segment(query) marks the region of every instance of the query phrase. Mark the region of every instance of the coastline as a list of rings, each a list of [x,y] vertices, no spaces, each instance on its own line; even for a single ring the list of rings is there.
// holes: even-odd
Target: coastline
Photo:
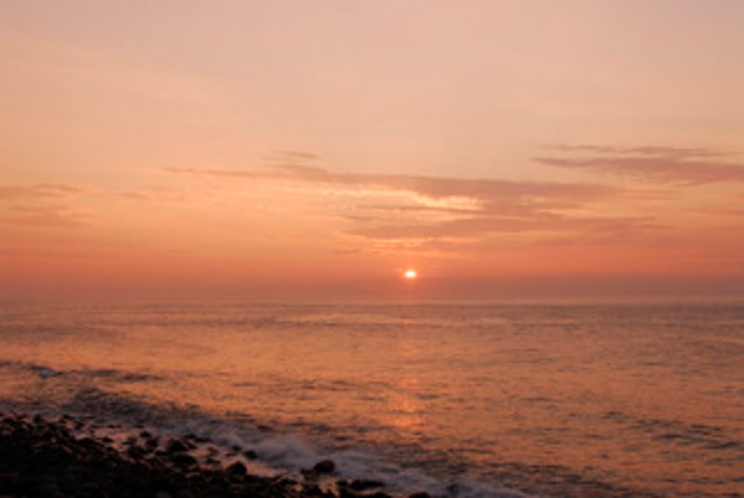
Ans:
[[[299,476],[280,475],[271,477],[252,474],[242,461],[256,458],[250,449],[232,448],[236,457],[228,466],[213,457],[214,451],[209,440],[192,434],[181,437],[161,437],[144,430],[121,441],[108,437],[95,437],[89,422],[64,415],[55,420],[38,415],[21,414],[7,409],[0,411],[0,495],[5,498],[20,497],[147,497],[160,498],[239,497],[292,498],[307,497],[330,498],[393,498],[384,489],[384,483],[368,480],[345,480],[335,477],[335,465],[331,460],[320,461],[313,468],[303,470]],[[428,498],[428,493],[413,493],[409,498]]]

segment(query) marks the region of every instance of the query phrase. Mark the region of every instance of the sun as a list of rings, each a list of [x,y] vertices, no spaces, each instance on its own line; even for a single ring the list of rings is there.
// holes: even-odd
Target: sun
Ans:
[[[418,276],[418,272],[414,269],[410,268],[406,270],[405,271],[403,275],[404,275],[405,279],[409,280],[413,280],[417,278]]]

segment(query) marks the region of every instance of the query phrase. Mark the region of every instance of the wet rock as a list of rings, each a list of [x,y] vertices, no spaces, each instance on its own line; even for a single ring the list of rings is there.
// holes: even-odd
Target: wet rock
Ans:
[[[97,482],[93,481],[89,481],[82,484],[81,488],[84,492],[89,493],[96,493],[100,490],[100,486]]]
[[[408,496],[410,497],[407,498],[431,498],[431,497],[428,492],[421,491],[420,492],[416,492]]]
[[[360,498],[360,495],[359,495],[355,492],[347,488],[343,488],[339,489],[339,498]]]
[[[170,456],[170,461],[179,467],[184,468],[189,468],[194,466],[198,466],[198,462],[194,457],[187,453],[183,452],[179,453],[176,453]]]
[[[331,460],[323,460],[316,463],[312,469],[315,473],[320,475],[325,474],[330,474],[334,472],[336,468],[335,462]]]
[[[330,492],[323,491],[319,486],[315,485],[307,486],[303,489],[302,496],[310,498],[335,498],[333,494]]]
[[[201,468],[194,457],[176,445],[170,447],[171,452],[163,451],[142,457],[139,453],[152,436],[143,435],[134,443],[124,446],[121,451],[110,445],[106,445],[91,432],[83,437],[76,436],[73,430],[76,420],[69,418],[62,422],[49,422],[40,417],[34,421],[29,417],[7,414],[0,411],[0,498],[38,497],[63,498],[121,497],[170,498],[220,498],[253,496],[263,498],[289,498],[301,496],[298,483],[287,479],[265,478],[248,475],[243,463],[235,464],[228,469]],[[333,498],[332,494],[321,489],[319,497]],[[182,437],[171,439],[183,443]]]
[[[184,439],[191,442],[198,444],[202,444],[208,442],[209,442],[209,440],[196,434],[192,433],[188,433],[188,434],[184,436]]]
[[[150,437],[152,438],[148,438],[145,442],[145,448],[149,451],[147,452],[152,452],[156,450],[158,447],[160,443],[159,438],[155,437]]]
[[[353,491],[361,492],[359,491],[366,491],[383,487],[385,485],[381,481],[373,480],[362,479],[352,480],[349,486]]]
[[[176,453],[186,452],[188,449],[186,445],[181,441],[177,439],[172,439],[167,442],[166,448],[166,452],[171,454]]]
[[[128,447],[125,451],[126,455],[133,459],[137,459],[142,457],[148,453],[146,450],[138,446],[133,446]]]
[[[47,379],[55,377],[62,375],[62,372],[47,368],[45,368],[38,371],[37,374],[41,379]]]
[[[242,477],[247,474],[247,470],[244,464],[240,462],[236,462],[227,467],[226,472],[229,476],[233,476],[233,477],[237,476]]]
[[[253,460],[257,459],[257,455],[255,451],[253,450],[247,450],[243,452],[243,456],[247,459],[249,460]]]

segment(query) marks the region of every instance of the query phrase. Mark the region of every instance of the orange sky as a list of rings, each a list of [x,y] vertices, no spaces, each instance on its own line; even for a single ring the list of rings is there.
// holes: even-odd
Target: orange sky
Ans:
[[[49,1],[0,2],[0,298],[91,296],[305,298],[425,297],[490,299],[744,294],[744,2],[733,0],[504,0],[455,2],[440,0],[194,2],[190,1]],[[405,282],[401,273],[410,266],[422,274],[415,282]]]

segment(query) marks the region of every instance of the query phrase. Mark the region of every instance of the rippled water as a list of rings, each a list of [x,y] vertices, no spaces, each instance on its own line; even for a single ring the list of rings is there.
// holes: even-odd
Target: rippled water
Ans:
[[[737,495],[744,486],[744,305],[728,303],[687,304],[547,305],[419,304],[378,305],[177,304],[57,306],[3,305],[0,311],[0,395],[8,402],[99,415],[124,421],[197,429],[240,439],[275,468],[298,468],[326,455],[335,458],[344,474],[381,477],[402,492],[420,488],[450,496],[496,496],[510,489],[549,496],[619,496],[625,494],[712,496]]]

